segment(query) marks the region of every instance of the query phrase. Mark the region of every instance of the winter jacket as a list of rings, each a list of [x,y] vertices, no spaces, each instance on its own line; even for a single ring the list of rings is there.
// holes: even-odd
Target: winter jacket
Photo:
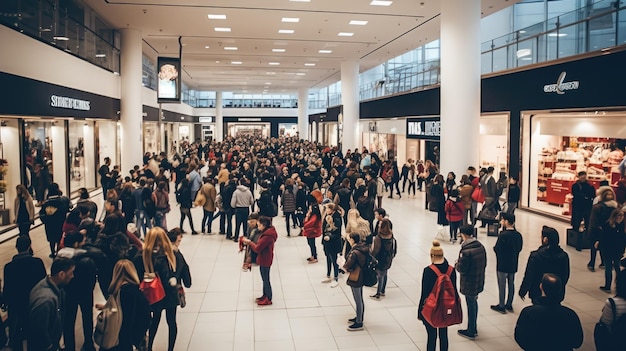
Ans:
[[[363,276],[362,272],[365,267],[368,255],[369,255],[369,248],[366,244],[361,242],[355,245],[347,256],[346,261],[343,268],[345,271],[350,273],[347,280],[347,285],[353,287],[364,287]]]
[[[437,274],[431,269],[430,265],[424,268],[422,276],[422,283],[421,294],[419,303],[418,308],[418,319],[423,321],[422,310],[426,300],[431,293],[435,285],[437,278]],[[435,265],[442,274],[446,274],[449,264],[445,258],[443,263]],[[457,287],[456,282],[457,278],[456,277],[457,275],[454,269],[451,274],[450,279],[455,290],[456,295],[458,295]]]
[[[602,202],[596,204],[592,206],[589,222],[589,229],[588,231],[591,242],[597,241],[601,234],[603,227],[608,220],[612,211],[616,209],[617,205],[616,201],[608,201]]]
[[[261,191],[259,199],[258,198],[259,215],[270,217],[275,217],[276,213],[274,211],[274,204],[272,200],[272,196],[270,190]]]
[[[244,208],[252,206],[254,203],[254,198],[249,188],[244,185],[238,185],[232,197],[230,204],[232,208]]]
[[[232,210],[231,203],[234,193],[235,192],[237,187],[233,180],[231,182],[222,189],[222,186],[220,189],[220,194],[222,198],[222,203],[224,211],[228,212]]]
[[[292,189],[285,189],[282,194],[281,199],[283,207],[283,213],[292,213],[296,211],[296,193],[292,191],[294,190]]]
[[[354,201],[352,197],[352,193],[350,188],[345,187],[341,187],[337,192],[334,199],[334,203],[342,208],[346,212],[355,207]],[[383,193],[378,193],[381,194]]]
[[[615,224],[613,228],[608,221],[602,226],[602,230],[598,238],[599,244],[599,248],[603,255],[603,257],[620,259],[624,253],[626,247],[626,243],[625,222]]]
[[[456,266],[456,270],[460,273],[460,292],[465,295],[472,296],[476,296],[483,291],[485,279],[485,270],[487,262],[487,258],[485,248],[479,241],[474,238],[471,238],[463,242],[461,248]]]
[[[66,298],[75,299],[84,295],[92,294],[96,283],[97,271],[97,267],[94,260],[90,256],[87,250],[66,247],[58,251],[57,256],[72,259],[76,265],[74,272],[74,278],[63,289],[66,293]]]
[[[342,248],[341,237],[342,220],[341,215],[337,210],[331,216],[325,215],[322,220],[323,236],[322,245],[323,243],[324,252],[328,255],[336,254],[340,252]]]
[[[589,210],[592,206],[595,195],[595,188],[588,182],[580,182],[576,181],[572,186],[571,191],[573,197],[572,200],[572,207],[576,207],[582,210],[584,209]]]
[[[181,259],[180,254],[175,253],[176,265],[178,272],[173,270],[169,263],[165,254],[159,252],[157,253],[153,253],[152,258],[155,273],[159,276],[165,292],[165,298],[156,304],[158,307],[169,308],[175,307],[179,304],[178,295],[178,289],[175,284],[173,287],[169,282],[170,278],[176,278],[177,282],[180,281],[180,269],[184,264]],[[137,270],[138,277],[142,280],[146,271],[143,262],[142,252],[139,252],[134,258],[133,262]],[[153,309],[156,307],[150,307]]]
[[[461,201],[464,205],[465,210],[471,209],[472,200],[471,196],[474,190],[472,186],[468,184],[467,184],[460,187],[459,188],[459,197]]]
[[[530,298],[535,300],[541,297],[540,284],[542,278],[545,273],[553,273],[559,277],[565,287],[569,279],[570,273],[569,258],[566,252],[560,246],[543,245],[537,250],[530,253],[524,277],[521,285],[519,289],[519,295],[524,296],[528,293]]]
[[[70,200],[64,196],[51,196],[44,203],[39,213],[41,221],[44,222],[47,239],[51,242],[56,242],[60,241],[62,234],[62,227],[67,214],[71,207]]]
[[[31,291],[29,301],[29,309],[28,348],[29,351],[58,350],[63,327],[62,318],[64,311],[62,307],[64,303],[64,295],[63,291],[50,281],[49,278],[43,278]]]
[[[520,189],[519,185],[515,184],[510,184],[508,188],[507,195],[507,202],[510,203],[518,203],[520,199]]]
[[[445,206],[446,219],[450,222],[458,222],[462,221],[465,214],[465,206],[461,201],[457,201],[456,199],[451,197],[446,201]]]
[[[569,308],[561,305],[557,299],[550,299],[542,297],[537,299],[533,305],[527,307],[522,310],[516,324],[514,337],[519,346],[526,351],[571,351],[580,347],[583,342],[583,329],[579,318],[575,312]],[[542,335],[546,335],[546,337],[538,337]]]
[[[4,266],[4,289],[3,294],[4,300],[8,307],[11,318],[16,315],[21,315],[26,316],[28,313],[30,292],[37,283],[46,277],[46,271],[43,262],[40,258],[34,257],[31,253],[25,252],[14,256],[11,261]]]
[[[497,271],[505,273],[516,273],[518,269],[518,262],[519,254],[523,246],[523,239],[520,233],[513,229],[504,229],[498,236],[498,238],[494,248],[497,260]]]
[[[366,220],[371,223],[375,219],[374,210],[375,203],[373,197],[367,196],[362,196],[357,200],[356,208],[359,212],[362,218]]]
[[[31,222],[35,221],[34,220],[35,211],[32,199],[30,201],[24,200],[30,221]],[[17,222],[18,215],[20,210],[20,205],[21,201],[19,196],[17,196],[14,201],[14,218]]]
[[[215,212],[216,208],[216,191],[215,187],[211,184],[210,183],[206,183],[201,187],[200,191],[204,196],[206,200],[204,206],[203,204],[203,209],[206,211],[211,212]]]
[[[193,202],[192,195],[192,191],[190,187],[188,186],[183,186],[181,182],[180,185],[176,193],[176,199],[178,203],[179,203],[181,208],[189,209],[192,208]],[[156,191],[155,194],[157,193]],[[159,210],[161,209],[156,209]]]
[[[249,244],[252,250],[258,254],[256,262],[259,266],[264,267],[269,267],[272,265],[274,256],[274,246],[278,236],[275,227],[271,226],[262,231],[256,243],[251,241]]]
[[[304,236],[308,238],[316,238],[322,236],[322,224],[320,216],[316,215],[312,215],[306,217],[302,231]]]
[[[384,236],[381,234],[374,236],[373,245],[371,251],[372,256],[376,258],[378,262],[376,268],[380,270],[386,270],[390,268],[392,264],[393,259],[396,255],[397,251],[396,241],[392,234]]]

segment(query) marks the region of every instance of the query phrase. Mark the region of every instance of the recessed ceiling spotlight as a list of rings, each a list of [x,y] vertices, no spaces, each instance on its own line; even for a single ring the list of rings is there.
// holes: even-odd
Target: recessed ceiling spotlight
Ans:
[[[368,21],[360,20],[352,20],[348,23],[351,25],[360,25],[362,26],[367,25]]]
[[[285,49],[272,49],[273,52],[284,52],[287,50]]]
[[[354,35],[354,33],[350,32],[341,32],[337,34],[339,35],[337,36],[350,37]]]
[[[300,18],[293,18],[287,17],[283,17],[282,20],[282,22],[291,23],[298,23],[300,20]]]
[[[332,50],[320,50],[317,52],[324,54],[328,54],[332,53]]]
[[[267,75],[274,75],[277,73],[273,72],[266,72]]]
[[[106,56],[106,54],[100,53],[101,54],[96,54],[95,57],[98,58],[105,58]]]
[[[280,63],[278,62],[270,62],[267,64],[272,65],[280,65]]]
[[[296,73],[296,75],[301,76],[307,75],[305,74],[307,73],[298,72],[300,73]]]
[[[263,84],[267,85],[271,85],[273,83],[269,82],[267,82]]]
[[[280,34],[292,34],[296,31],[289,29],[282,29],[278,31]]]
[[[288,0],[291,2],[309,2],[312,0]]]
[[[207,45],[206,44],[205,49],[209,49],[210,47],[211,46]]]
[[[240,61],[231,61],[231,64],[236,65],[240,65],[243,63]]]
[[[303,65],[310,67],[312,67],[316,65],[315,63],[306,63]]]
[[[390,6],[393,2],[394,1],[380,0],[374,0],[370,2],[370,5],[375,6]]]
[[[231,28],[223,27],[216,27],[213,29],[217,32],[231,32]]]
[[[239,49],[236,47],[224,47],[224,50],[233,51],[235,51]]]
[[[217,20],[224,20],[226,19],[226,15],[220,14],[208,14],[208,18],[210,19]]]

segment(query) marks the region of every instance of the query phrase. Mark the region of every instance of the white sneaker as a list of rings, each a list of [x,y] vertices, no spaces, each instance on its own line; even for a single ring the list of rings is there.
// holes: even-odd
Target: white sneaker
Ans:
[[[333,279],[329,276],[327,276],[326,279],[322,280],[321,283],[329,283],[333,281]]]
[[[338,281],[334,280],[330,285],[331,288],[334,288],[338,286],[339,285]]]

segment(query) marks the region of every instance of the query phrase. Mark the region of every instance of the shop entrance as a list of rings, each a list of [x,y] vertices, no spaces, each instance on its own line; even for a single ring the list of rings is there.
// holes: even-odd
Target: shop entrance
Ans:
[[[541,211],[566,218],[570,217],[571,188],[576,181],[578,172],[583,171],[587,172],[589,181],[597,188],[602,180],[607,180],[614,189],[622,176],[618,167],[624,158],[624,149],[626,145],[626,111],[586,111],[588,112],[562,113],[527,112],[522,114],[523,137],[522,142],[522,172],[526,188],[522,190],[522,205]]]
[[[256,123],[252,124],[232,123],[228,123],[228,136],[234,137],[245,136],[252,136],[261,138],[265,138],[269,137],[270,133],[270,123]]]

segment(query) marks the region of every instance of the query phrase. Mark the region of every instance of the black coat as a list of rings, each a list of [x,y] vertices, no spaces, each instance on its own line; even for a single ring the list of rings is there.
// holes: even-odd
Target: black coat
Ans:
[[[552,273],[558,276],[565,287],[569,279],[570,274],[569,257],[565,251],[559,246],[552,247],[549,245],[543,245],[538,250],[531,252],[526,268],[525,275],[519,290],[520,296],[525,296],[527,292],[532,300],[541,298],[540,283],[544,273]]]
[[[590,210],[593,204],[593,200],[595,196],[596,192],[594,186],[587,182],[575,182],[572,186],[571,192],[573,197],[572,202],[572,210]]]
[[[11,318],[15,315],[28,315],[29,296],[32,289],[37,283],[46,277],[46,270],[41,259],[36,257],[29,253],[21,253],[14,256],[11,262],[7,263],[4,268],[4,291],[3,295],[5,303],[8,305]]]
[[[139,346],[149,326],[151,318],[149,306],[147,301],[137,285],[129,284],[125,284],[120,289],[120,301],[122,313],[122,322],[119,337],[119,345],[109,350],[120,350],[118,351],[133,350],[132,345]]]
[[[608,221],[602,226],[602,230],[599,237],[599,248],[603,255],[603,257],[619,259],[624,253],[626,246],[626,240],[625,225],[623,221],[621,224],[617,224],[613,228]]]
[[[513,229],[509,230],[503,230],[499,235],[496,243],[494,247],[494,250],[496,254],[497,262],[497,271],[507,273],[516,273],[518,269],[518,262],[519,254],[523,246],[523,239],[520,233]]]
[[[465,295],[476,296],[484,290],[485,276],[485,270],[487,262],[487,258],[485,248],[478,240],[470,239],[462,244],[457,263],[456,268],[460,275],[460,292]]]
[[[341,237],[342,219],[340,213],[336,210],[332,215],[332,229],[330,223],[326,221],[327,215],[324,216],[322,223],[323,232],[322,241],[323,246],[325,254],[336,254],[342,251],[342,246]],[[326,240],[327,237],[330,240]]]
[[[598,240],[600,236],[604,226],[608,220],[612,211],[616,209],[617,204],[613,201],[609,201],[608,204],[604,202],[598,203],[592,206],[591,213],[589,223],[589,228],[588,233],[591,241],[594,242]]]
[[[516,324],[515,331],[515,340],[522,349],[526,351],[571,351],[581,346],[583,341],[583,330],[580,320],[574,311],[562,305],[557,301],[552,301],[544,297],[537,299],[536,304],[527,307],[522,310]]]
[[[431,269],[430,265],[424,268],[422,276],[422,283],[421,294],[418,309],[418,319],[423,320],[422,315],[422,310],[426,300],[431,293],[433,289],[437,279],[437,274]],[[443,275],[448,271],[449,264],[445,258],[443,263],[435,265],[439,270]],[[456,282],[456,272],[453,268],[450,278],[453,286],[454,286],[456,294],[458,295],[457,287]]]
[[[159,277],[164,288],[165,294],[165,298],[150,307],[152,309],[157,311],[161,308],[168,308],[175,307],[179,304],[178,297],[178,288],[169,284],[169,278],[176,278],[176,282],[180,282],[180,271],[184,264],[179,253],[175,253],[176,260],[176,264],[178,272],[173,270],[164,254],[153,254],[152,257],[154,269]],[[143,262],[142,254],[140,251],[133,261],[140,279],[144,278],[145,268]]]

